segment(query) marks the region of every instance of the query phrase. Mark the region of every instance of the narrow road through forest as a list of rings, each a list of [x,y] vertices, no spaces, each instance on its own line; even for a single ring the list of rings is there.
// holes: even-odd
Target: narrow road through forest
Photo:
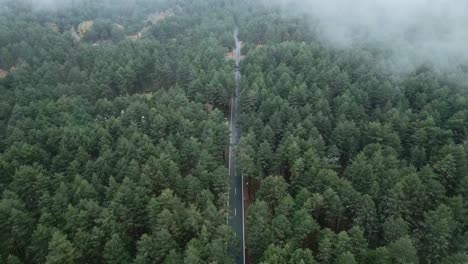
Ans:
[[[230,129],[229,167],[230,180],[229,203],[230,207],[228,219],[228,223],[234,231],[239,242],[238,244],[236,243],[234,247],[229,249],[230,255],[234,257],[236,264],[245,264],[245,248],[244,225],[243,183],[243,181],[237,161],[237,148],[239,140],[238,115],[238,100],[240,93],[240,83],[241,79],[240,70],[241,44],[238,38],[238,30],[236,29],[234,34],[235,44],[235,48],[234,52],[235,56],[234,76],[235,80],[235,90],[231,98]]]

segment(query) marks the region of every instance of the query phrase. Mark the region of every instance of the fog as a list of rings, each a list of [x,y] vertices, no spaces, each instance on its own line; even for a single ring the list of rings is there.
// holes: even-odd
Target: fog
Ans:
[[[409,71],[422,64],[429,64],[442,68],[461,64],[468,65],[468,53],[467,49],[468,37],[468,0],[256,0],[266,5],[308,13],[316,23],[319,37],[330,47],[343,48],[352,48],[369,44],[388,50],[389,59],[385,60],[384,67],[399,71]],[[85,3],[90,0],[19,0],[23,1],[30,1],[36,9],[54,9],[78,3]],[[101,5],[106,3],[110,6],[117,1],[126,6],[145,1],[149,2],[158,0],[100,0]]]
[[[63,8],[77,7],[89,5],[99,6],[116,7],[122,6],[125,7],[134,6],[138,2],[159,1],[157,0],[0,0],[0,3],[5,2],[17,1],[25,3],[27,5],[31,5],[34,10],[46,10],[51,11],[57,10]]]
[[[265,0],[264,4],[272,5],[287,9],[296,9],[311,15],[318,25],[319,36],[330,45],[342,48],[348,48],[365,42],[374,44],[389,50],[392,55],[391,59],[396,63],[392,67],[406,70],[424,63],[444,67],[451,65],[468,63],[468,53],[467,49],[468,37],[468,1],[464,0],[272,0]]]
[[[36,9],[41,9],[39,10],[46,9],[54,9],[58,8],[63,7],[66,5],[69,5],[73,2],[70,0],[59,1],[57,0],[32,0],[31,2],[33,7]]]

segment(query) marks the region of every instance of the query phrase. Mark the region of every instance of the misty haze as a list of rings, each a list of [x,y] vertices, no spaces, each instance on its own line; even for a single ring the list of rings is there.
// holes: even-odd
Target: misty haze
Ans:
[[[373,42],[391,50],[399,62],[408,64],[413,68],[422,63],[432,63],[438,66],[447,67],[454,63],[463,64],[468,63],[468,53],[465,48],[468,41],[468,1],[422,0],[395,0],[391,1],[383,0],[358,0],[354,1],[342,0],[323,1],[319,0],[276,0],[263,2],[267,5],[277,5],[284,9],[297,10],[310,15],[316,20],[321,37],[330,44],[340,47],[351,47],[358,44]]]
[[[453,0],[49,0],[0,0],[0,263],[15,264],[128,264],[245,264],[397,264],[468,264],[468,51],[468,2]]]

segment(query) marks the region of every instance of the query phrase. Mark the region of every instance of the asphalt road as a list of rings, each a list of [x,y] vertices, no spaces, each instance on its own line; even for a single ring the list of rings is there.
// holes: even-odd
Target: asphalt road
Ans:
[[[237,239],[239,243],[235,243],[235,247],[229,249],[230,255],[234,257],[237,264],[244,264],[245,262],[244,214],[243,199],[243,180],[238,166],[237,157],[237,148],[239,140],[238,115],[238,100],[240,93],[240,83],[241,79],[240,70],[241,43],[238,39],[238,32],[236,28],[234,36],[236,45],[235,52],[235,64],[234,68],[235,90],[231,100],[230,129],[231,134],[230,138],[229,161],[230,184],[229,199],[230,212],[228,218],[228,223],[234,231]]]

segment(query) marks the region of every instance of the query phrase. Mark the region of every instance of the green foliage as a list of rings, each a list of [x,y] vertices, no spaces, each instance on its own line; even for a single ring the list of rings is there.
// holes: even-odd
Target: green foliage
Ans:
[[[48,264],[52,264],[65,263],[67,264],[76,263],[77,259],[78,259],[79,255],[78,251],[74,248],[73,244],[68,240],[66,235],[63,235],[58,231],[54,233],[49,244],[49,254],[47,255],[46,262]]]
[[[392,243],[391,242],[388,246],[388,250],[389,256],[393,263],[413,263],[415,264],[419,263],[419,262],[416,249],[408,236],[405,236]],[[424,258],[429,257],[429,255],[425,256],[422,257]]]
[[[111,238],[108,242],[106,242],[103,254],[103,257],[107,263],[117,263],[121,264],[130,262],[130,257],[124,243],[118,234],[113,234]]]
[[[404,236],[408,234],[408,224],[400,217],[396,218],[394,217],[388,217],[382,225],[384,238],[386,242],[393,242]]]
[[[226,59],[227,52],[233,48],[232,31],[237,25],[243,42],[242,91],[239,100],[241,137],[237,152],[240,169],[251,185],[246,217],[247,243],[252,263],[465,263],[467,258],[468,134],[468,94],[465,86],[453,78],[463,74],[455,64],[450,74],[429,65],[401,75],[382,70],[382,65],[392,64],[384,48],[376,49],[372,43],[339,50],[322,43],[311,19],[251,1],[206,0],[62,1],[53,9],[38,7],[33,0],[0,0],[0,69],[9,72],[0,82],[0,262],[12,263],[233,263],[225,249],[231,232],[226,224],[228,176],[225,151],[229,143],[229,130],[225,123],[234,86],[231,61]],[[84,21],[94,21],[93,27],[79,41],[71,30]],[[148,18],[165,11],[174,14],[152,23]]]
[[[247,227],[247,231],[249,234],[247,237],[247,243],[250,245],[249,248],[251,255],[254,260],[258,260],[266,249],[272,243],[273,233],[271,229],[271,225],[269,224],[270,214],[268,211],[268,205],[264,202],[258,202],[251,206],[247,212],[247,219],[246,223]]]
[[[36,2],[2,0],[0,11],[0,70],[12,70],[7,77],[0,80],[0,91],[3,95],[0,100],[0,230],[2,234],[0,249],[1,260],[28,263],[179,263],[197,256],[200,262],[230,263],[226,248],[228,229],[225,220],[228,175],[223,154],[228,141],[228,127],[223,123],[233,83],[231,63],[225,60],[225,53],[232,47],[231,33],[227,42],[216,37],[234,29],[228,15],[213,26],[212,21],[217,20],[218,14],[227,14],[224,5],[212,0],[202,5],[188,1],[175,2],[147,0],[129,1],[60,1],[56,9],[40,8]],[[70,31],[84,21],[94,21],[93,25],[79,41]],[[174,15],[155,22],[147,22],[148,16],[169,10]],[[126,37],[140,32],[141,40]],[[212,17],[207,17],[207,7],[214,11]]]
[[[88,42],[92,42],[105,41],[109,40],[115,42],[123,40],[125,37],[123,30],[116,25],[109,22],[99,21],[95,21],[91,29],[86,32],[84,36],[84,40]]]
[[[355,259],[353,254],[349,252],[347,252],[338,256],[336,263],[339,264],[355,264],[357,263]]]
[[[461,200],[466,200],[467,169],[466,142],[466,125],[467,89],[436,67],[424,67],[400,76],[381,69],[381,65],[393,64],[386,56],[384,47],[378,50],[366,45],[340,50],[328,46],[316,38],[316,32],[307,19],[293,14],[283,15],[284,10],[261,7],[252,10],[259,13],[252,19],[247,11],[241,23],[241,38],[247,42],[245,49],[246,59],[242,62],[241,126],[242,134],[239,157],[245,175],[253,176],[253,195],[255,201],[247,213],[248,241],[252,233],[257,240],[249,242],[254,262],[276,260],[281,261],[285,254],[273,254],[274,249],[281,253],[287,243],[289,252],[299,249],[312,249],[318,263],[439,263],[463,258],[463,234],[467,232]],[[248,214],[258,215],[262,207],[261,222]],[[293,201],[285,208],[282,201],[287,198]],[[268,237],[260,237],[261,232],[268,233]],[[448,201],[454,202],[447,210]],[[453,71],[460,72],[455,64]]]

